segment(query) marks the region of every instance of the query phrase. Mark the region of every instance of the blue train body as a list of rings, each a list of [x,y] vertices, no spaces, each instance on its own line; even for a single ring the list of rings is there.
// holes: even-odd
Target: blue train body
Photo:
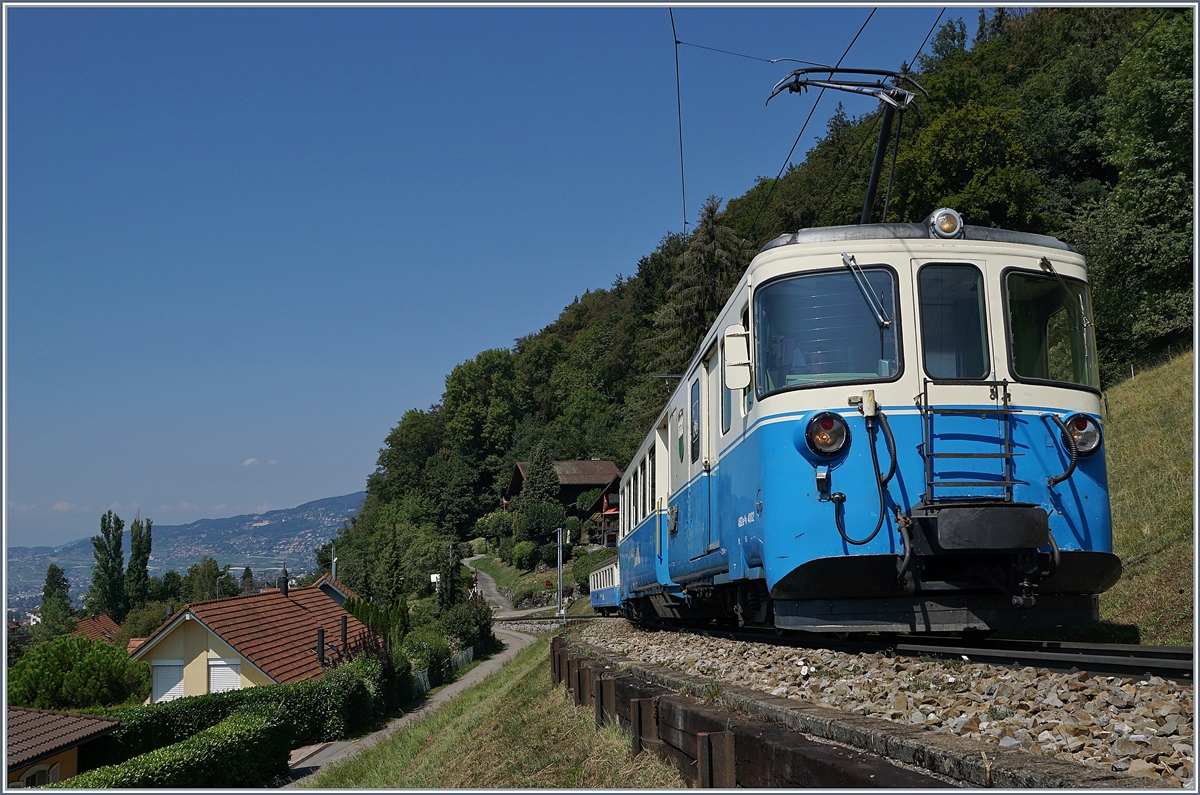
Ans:
[[[602,562],[593,568],[589,575],[590,605],[594,611],[602,615],[606,615],[619,613],[621,609],[619,570],[617,559],[613,558]]]
[[[968,631],[1090,623],[1098,619],[1098,595],[1117,581],[1121,564],[1113,554],[1095,349],[1084,262],[1075,250],[1051,237],[969,227],[941,240],[926,222],[806,230],[774,241],[751,263],[621,481],[619,602],[629,617],[767,624],[807,631]]]

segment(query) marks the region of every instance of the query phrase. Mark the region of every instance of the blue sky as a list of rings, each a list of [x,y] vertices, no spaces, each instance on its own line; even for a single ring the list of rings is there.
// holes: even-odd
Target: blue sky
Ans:
[[[273,509],[362,489],[386,434],[406,409],[439,401],[445,376],[456,363],[545,326],[577,295],[631,273],[666,233],[682,228],[674,52],[668,8],[8,8],[7,12],[6,313],[6,532],[9,545],[56,544],[97,533],[99,515],[110,507],[128,521],[139,511],[161,525]],[[737,197],[759,176],[775,176],[816,96],[783,95],[764,107],[771,86],[793,68],[682,46],[680,57],[688,209],[692,222],[705,196]],[[836,62],[872,9],[867,7],[676,8],[677,36],[687,42],[760,57]],[[894,69],[914,55],[942,8],[880,7],[843,64]],[[874,109],[872,100],[842,95],[824,98],[793,159],[814,143],[840,98],[853,115]],[[973,32],[976,9],[961,8],[944,17],[962,16]]]

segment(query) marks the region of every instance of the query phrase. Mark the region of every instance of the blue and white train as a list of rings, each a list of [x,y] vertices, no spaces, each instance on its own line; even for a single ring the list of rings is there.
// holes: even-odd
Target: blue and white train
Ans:
[[[820,632],[963,632],[1085,624],[1098,620],[1098,595],[1118,581],[1122,564],[1113,554],[1095,339],[1084,258],[1073,248],[1053,237],[966,225],[955,211],[942,208],[920,223],[894,223],[807,229],[771,241],[750,264],[622,478],[618,571],[611,574],[625,616],[701,623],[716,621]]]

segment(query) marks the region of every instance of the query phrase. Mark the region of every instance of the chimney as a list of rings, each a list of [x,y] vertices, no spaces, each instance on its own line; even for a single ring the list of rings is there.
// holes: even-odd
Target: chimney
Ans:
[[[283,596],[288,597],[288,583],[289,575],[287,570],[285,567],[279,580],[279,589]]]
[[[316,631],[317,635],[317,654],[318,662],[323,665],[325,661],[324,648],[324,629],[319,627]]]
[[[174,611],[173,603],[168,602],[166,613],[166,618],[169,619],[173,617]]]
[[[348,616],[344,615],[341,618],[341,643],[343,651],[345,650],[348,640]]]

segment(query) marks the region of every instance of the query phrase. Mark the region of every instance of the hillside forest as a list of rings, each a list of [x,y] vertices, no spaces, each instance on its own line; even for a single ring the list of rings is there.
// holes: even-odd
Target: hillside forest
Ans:
[[[917,222],[941,205],[958,209],[967,223],[1054,235],[1079,249],[1088,259],[1103,383],[1113,383],[1135,361],[1188,345],[1192,336],[1193,246],[1193,11],[1185,8],[1110,8],[991,9],[971,24],[953,17],[940,26],[915,64],[865,64],[909,71],[930,95],[904,116],[888,222]],[[879,111],[853,118],[840,108],[802,162],[787,169],[780,179],[759,177],[742,197],[707,200],[691,232],[670,234],[607,288],[586,290],[547,327],[516,340],[511,348],[488,349],[452,368],[440,404],[406,411],[384,441],[376,470],[368,475],[365,507],[335,538],[340,578],[363,596],[391,602],[399,594],[425,589],[449,543],[476,537],[506,538],[520,523],[504,510],[503,493],[516,461],[604,458],[624,467],[668,398],[670,382],[654,375],[680,373],[752,257],[768,240],[801,228],[857,223],[878,135]],[[534,521],[527,540],[544,544],[546,528]],[[330,545],[317,550],[319,566],[329,569]]]

